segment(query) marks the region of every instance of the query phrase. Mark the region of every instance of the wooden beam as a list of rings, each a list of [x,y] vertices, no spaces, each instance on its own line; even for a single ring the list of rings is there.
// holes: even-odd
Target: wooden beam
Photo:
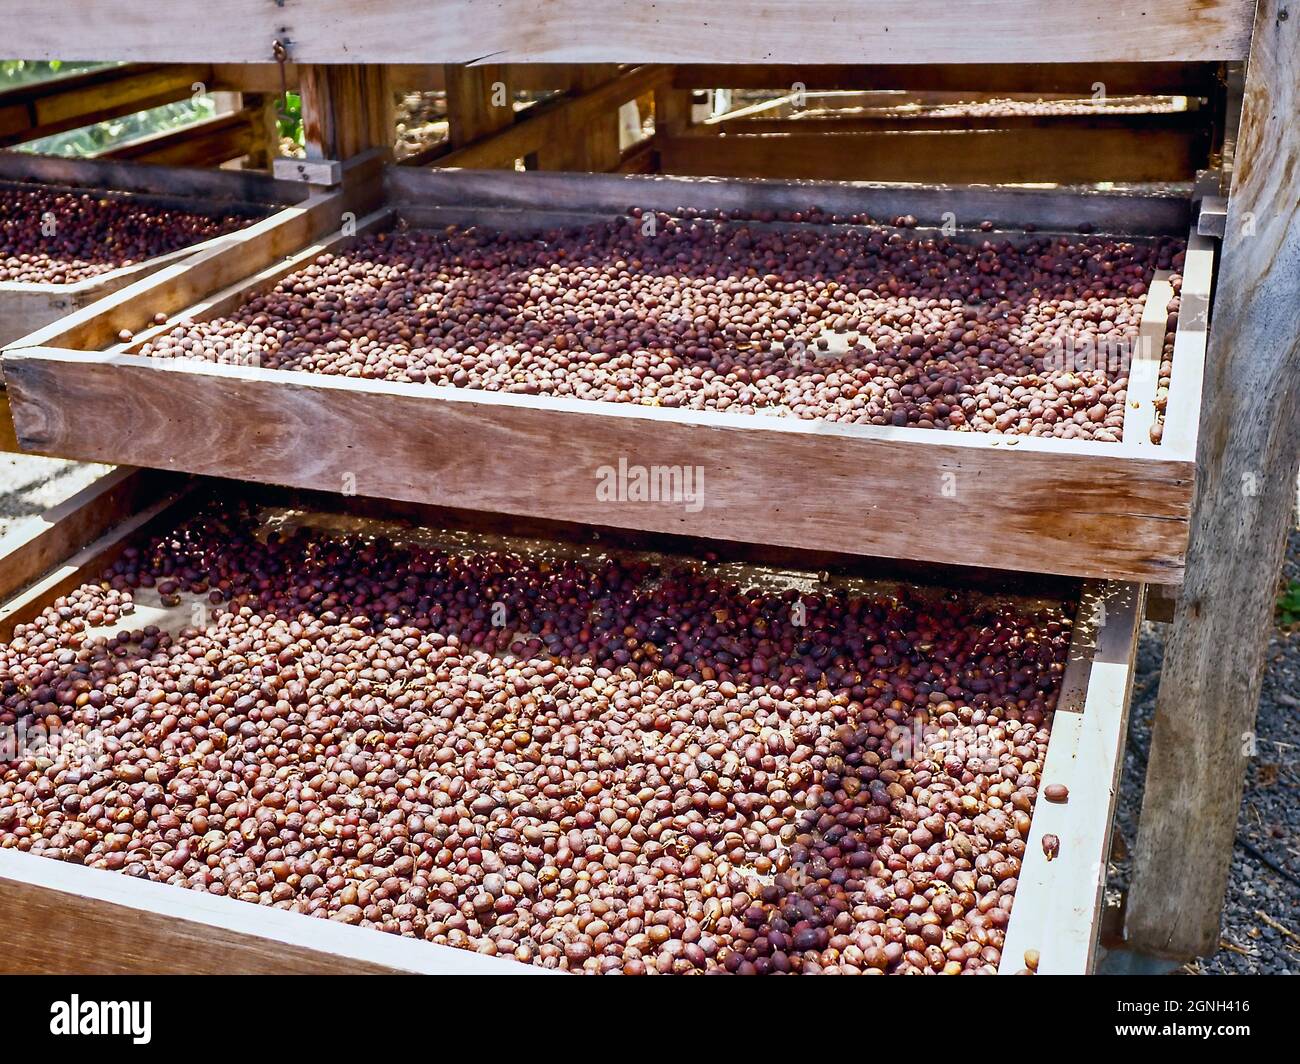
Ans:
[[[489,55],[494,62],[716,62],[720,55],[735,63],[854,63],[869,55],[922,63],[1060,63],[1224,61],[1246,56],[1254,0],[1200,0],[1191,14],[1185,0],[1148,0],[1141,4],[1116,4],[1108,0],[1078,0],[1046,6],[1039,0],[952,0],[939,8],[909,0],[805,0],[793,8],[763,0],[731,0],[723,13],[696,0],[661,0],[651,7],[638,0],[606,0],[595,9],[589,0],[501,0],[488,6],[473,0],[445,0],[432,18],[427,0],[317,0],[310,4],[274,4],[261,0],[119,0],[109,5],[100,0],[7,0],[5,50],[31,59],[96,58],[175,62],[265,62],[273,39],[291,40],[294,60],[307,63],[423,62],[474,63]]]
[[[513,92],[506,79],[506,71],[497,65],[467,66],[443,67],[448,123],[448,138],[453,149],[460,149],[511,125],[514,121]]]
[[[559,112],[570,117],[570,126],[537,152],[539,169],[590,172],[606,172],[616,169],[621,161],[619,146],[619,103],[581,120],[575,119],[573,108]],[[583,65],[576,70],[577,83],[574,89],[580,94],[589,92],[617,78],[619,69],[616,65]]]
[[[1203,96],[1221,83],[1217,64],[1180,62],[1078,63],[1066,61],[1064,55],[1044,62],[1013,63],[961,62],[954,59],[932,63],[906,63],[822,65],[808,63],[718,64],[682,64],[675,67],[673,87],[684,89],[726,88],[791,90],[797,84],[807,91],[832,90],[903,90],[990,93],[1004,95],[1021,93],[1093,96],[1099,84],[1109,97],[1133,94]]]
[[[1002,955],[1000,974],[1015,974],[1024,969],[1026,950],[1039,952],[1038,974],[1089,974],[1094,966],[1111,829],[1118,789],[1144,591],[1140,585],[1116,583],[1086,584],[1074,622],[1073,638],[1052,727]],[[1043,798],[1044,789],[1053,785],[1065,785],[1069,800],[1058,805]],[[1049,860],[1043,848],[1044,835],[1055,835],[1059,841],[1058,854]]]
[[[652,91],[670,77],[670,69],[660,66],[641,66],[628,71],[581,95],[545,102],[529,109],[519,121],[497,133],[437,159],[438,167],[477,168],[511,168],[514,161],[576,135],[604,116],[617,114],[617,109],[624,103]]]
[[[657,139],[664,173],[721,177],[764,177],[799,180],[805,179],[987,183],[1044,182],[1056,183],[1129,182],[1170,182],[1191,179],[1206,160],[1208,146],[1198,133],[1178,130],[1104,129],[1088,131],[1055,127],[1035,129],[955,131],[910,131],[828,134],[794,132],[786,134],[697,134]]]
[[[102,476],[72,496],[43,513],[16,521],[0,538],[0,599],[8,599],[85,546],[139,510],[161,498],[169,487],[174,488],[175,477],[122,466]]]
[[[114,147],[100,153],[94,157],[173,166],[210,167],[250,154],[258,143],[256,124],[262,120],[263,112],[259,109],[246,109],[205,119],[180,128],[148,135]]]
[[[356,379],[314,373],[24,346],[6,352],[5,375],[17,436],[23,447],[83,460],[154,464],[189,472],[337,492],[345,473],[353,474],[358,495],[791,547],[1105,578],[1176,582],[1180,577],[1190,491],[1190,461],[1158,454],[1123,454],[1114,444],[827,423],[709,411],[678,410]],[[597,499],[597,484],[623,458],[631,465],[700,469],[707,488],[698,507]],[[918,536],[914,509],[919,497],[944,534]],[[936,486],[949,476],[957,494],[937,503]],[[129,435],[111,428],[131,424]]]
[[[373,148],[391,150],[394,142],[394,98],[385,67],[381,65],[340,64],[327,66],[300,66],[300,88],[307,155],[309,159],[348,160]]]
[[[1137,951],[1180,959],[1215,952],[1247,763],[1253,752],[1254,725],[1287,525],[1293,510],[1300,451],[1300,328],[1293,309],[1300,287],[1300,207],[1296,185],[1300,164],[1300,19],[1285,16],[1284,0],[1260,0],[1247,79],[1208,354],[1197,459],[1196,491],[1186,572],[1164,656],[1126,922],[1128,945]]]
[[[189,98],[196,84],[206,86],[212,68],[203,64],[166,67],[142,64],[128,64],[61,77],[0,92],[0,149]]]

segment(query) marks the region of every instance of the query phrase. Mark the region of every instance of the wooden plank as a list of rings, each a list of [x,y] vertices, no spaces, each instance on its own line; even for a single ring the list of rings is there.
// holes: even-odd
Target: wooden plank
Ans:
[[[468,975],[549,973],[539,967],[314,917],[10,850],[0,850],[0,940],[7,945],[0,957],[0,971],[9,974],[383,974],[412,973]]]
[[[214,91],[227,90],[268,93],[278,95],[282,90],[280,66],[276,63],[221,63],[213,64],[209,88]],[[524,63],[520,64],[501,64],[506,71],[506,82],[516,90],[529,92],[553,90],[568,91],[573,87],[574,65],[567,63]],[[414,91],[431,92],[446,91],[443,63],[386,63],[394,92]],[[297,63],[285,63],[285,79],[291,92],[299,88]]]
[[[167,67],[131,64],[64,77],[0,92],[0,115],[13,111],[22,113],[22,122],[0,125],[0,148],[37,139],[188,98],[194,90],[193,85],[206,83],[212,69],[204,63]]]
[[[8,598],[148,503],[153,503],[171,482],[153,472],[123,467],[105,474],[74,495],[43,513],[16,522],[0,538],[0,598]]]
[[[828,424],[797,419],[676,410],[391,383],[249,367],[20,347],[7,353],[6,381],[21,446],[81,459],[114,461],[335,491],[354,477],[359,495],[734,540],[1055,573],[1176,582],[1180,577],[1191,463],[1118,454],[1115,445],[1026,437],[1003,439],[982,434]],[[701,470],[707,487],[697,506],[597,499],[597,485],[621,464]],[[917,536],[915,508],[919,498],[944,534]],[[986,536],[989,521],[997,522],[999,536]],[[1044,485],[1068,484],[1069,491],[1048,491]]]
[[[1173,351],[1172,372],[1165,409],[1165,420],[1160,443],[1167,453],[1194,457],[1196,451],[1205,373],[1205,362],[1216,245],[1209,237],[1194,233],[1189,236],[1183,273],[1178,324]]]
[[[753,118],[734,118],[725,114],[708,124],[708,128],[727,134],[767,135],[792,133],[830,135],[879,132],[910,131],[1050,130],[1078,136],[1099,131],[1128,131],[1134,133],[1182,132],[1193,138],[1201,130],[1203,115],[1195,110],[1169,112],[1133,113],[1096,109],[1091,113],[1035,114],[993,114],[982,112],[974,114],[934,114],[933,108],[881,108],[865,113],[855,110],[838,113],[832,109],[812,115],[800,111],[785,117],[764,115]],[[1201,133],[1200,140],[1208,148],[1208,133]],[[1086,149],[1088,139],[1078,141]]]
[[[1091,97],[1100,84],[1109,98],[1131,94],[1205,96],[1220,82],[1215,64],[1178,62],[1140,62],[1124,64],[1074,63],[1051,57],[1047,61],[1003,64],[972,62],[907,63],[903,62],[833,65],[765,63],[750,65],[735,63],[682,64],[675,66],[673,86],[680,89],[731,88],[789,90],[798,84],[806,91],[841,90],[908,90],[998,94],[1067,94]]]
[[[446,66],[443,71],[448,121],[448,138],[453,150],[460,149],[508,127],[514,122],[513,91],[506,79],[504,69],[497,65],[489,64],[480,66]],[[513,157],[508,164],[513,166]]]
[[[170,314],[216,288],[225,286],[338,226],[349,200],[343,193],[315,193],[298,206],[291,207],[245,229],[217,239],[210,250],[159,271],[7,345],[6,354],[25,344],[60,344],[102,347],[113,341],[122,329],[142,329],[156,313]]]
[[[164,516],[169,516],[185,488],[162,497],[126,517],[98,538],[45,573],[38,579],[0,605],[0,640],[11,640],[16,626],[32,621],[53,599],[65,594],[98,575],[126,546],[132,537]]]
[[[341,65],[300,67],[300,88],[307,155],[309,159],[347,160],[375,148],[391,150],[395,139],[394,120],[395,100],[383,65],[364,66],[350,63]]]
[[[867,213],[881,220],[912,214],[922,224],[938,226],[950,211],[962,225],[991,221],[997,229],[1022,230],[1029,224],[1043,231],[1077,232],[1078,225],[1087,224],[1098,232],[1120,235],[1186,235],[1191,217],[1186,193],[1137,188],[1101,190],[1084,186],[1056,189],[955,187],[935,184],[819,181],[809,182],[745,179],[717,182],[682,176],[601,175],[533,172],[418,170],[391,168],[384,179],[395,204],[447,205],[583,211],[622,215],[631,204],[650,210],[674,212],[687,205],[702,209],[749,212],[806,210],[814,204],[831,214]]]
[[[1131,948],[1176,959],[1209,954],[1216,949],[1248,757],[1253,753],[1254,726],[1287,526],[1293,509],[1300,450],[1300,328],[1295,315],[1295,293],[1300,290],[1300,200],[1295,189],[1300,158],[1300,19],[1289,17],[1281,0],[1261,0],[1246,83],[1208,355],[1197,454],[1196,497],[1186,574],[1164,656],[1125,929]]]
[[[569,119],[568,128],[561,131],[538,150],[538,167],[544,169],[596,172],[608,172],[616,169],[621,161],[619,146],[619,103],[584,118],[576,117],[572,108],[561,110]],[[577,68],[575,91],[581,95],[618,78],[619,66],[610,64],[587,64]]]
[[[0,180],[59,185],[88,190],[110,190],[115,193],[158,195],[274,205],[293,204],[305,198],[306,192],[300,185],[277,181],[264,174],[246,171],[225,171],[184,168],[164,168],[118,160],[52,157],[13,152],[0,152]]]
[[[935,131],[903,129],[879,132],[823,134],[814,133],[693,135],[656,139],[664,172],[717,177],[762,177],[793,179],[904,181],[911,180],[962,183],[999,183],[1022,182],[1087,183],[1100,181],[1157,182],[1190,180],[1207,161],[1207,147],[1201,134],[1184,130],[1114,128],[1079,130],[1053,126],[1044,128]]]
[[[541,103],[530,109],[521,120],[495,134],[438,158],[437,167],[476,168],[513,167],[514,161],[570,138],[603,116],[616,113],[619,106],[648,92],[667,81],[671,71],[666,67],[640,66],[580,95]]]
[[[696,0],[660,0],[652,8],[636,0],[609,0],[595,8],[588,0],[552,0],[540,8],[534,0],[503,0],[488,6],[469,0],[446,0],[431,19],[426,0],[319,0],[309,5],[274,5],[261,0],[212,0],[158,4],[152,0],[67,0],[53,7],[45,0],[9,0],[6,23],[8,52],[36,59],[76,57],[176,62],[265,62],[272,39],[289,39],[297,63],[427,62],[472,63],[488,57],[494,62],[716,62],[720,55],[735,63],[854,63],[873,55],[920,63],[988,63],[1219,61],[1243,58],[1248,50],[1253,0],[1200,0],[1192,18],[1183,0],[1150,0],[1142,5],[1086,0],[1044,8],[1041,0],[951,0],[941,6],[909,0],[805,0],[793,9],[759,0],[732,0],[723,15]]]
[[[1123,443],[1128,450],[1157,446],[1151,437],[1151,431],[1156,422],[1156,404],[1160,366],[1165,339],[1169,303],[1174,295],[1168,271],[1156,270],[1149,287],[1139,327],[1136,346],[1129,360],[1125,415],[1123,427]]]
[[[1014,974],[1025,968],[1026,950],[1039,951],[1039,974],[1089,974],[1094,965],[1111,831],[1118,788],[1144,590],[1135,584],[1085,585],[1059,701],[1052,722],[1051,736],[1003,949],[1000,974]],[[1068,801],[1054,804],[1043,797],[1045,787],[1060,784],[1068,788]],[[1044,835],[1056,835],[1060,853],[1049,861],[1043,847]]]
[[[211,167],[249,154],[258,143],[254,123],[261,120],[261,112],[246,109],[201,120],[185,127],[147,135],[106,150],[95,157],[129,160],[156,165]]]

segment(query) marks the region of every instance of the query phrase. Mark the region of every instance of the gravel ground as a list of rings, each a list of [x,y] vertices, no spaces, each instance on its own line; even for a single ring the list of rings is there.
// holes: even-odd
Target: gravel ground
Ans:
[[[1220,951],[1183,967],[1190,974],[1300,974],[1300,632],[1273,628],[1257,726],[1258,755],[1250,763],[1239,823]],[[1146,623],[1141,638],[1124,773],[1118,805],[1117,841],[1108,890],[1126,886],[1130,869],[1129,851],[1134,843],[1166,626]],[[22,518],[38,514],[79,490],[109,468],[8,453],[0,455],[0,535]],[[1300,580],[1300,531],[1292,530],[1283,579]]]
[[[1300,974],[1300,632],[1273,627],[1257,723],[1257,755],[1249,765],[1218,953],[1183,966],[1187,974]],[[1146,623],[1141,637],[1123,778],[1118,805],[1118,840],[1108,890],[1126,885],[1130,869],[1129,853],[1136,841],[1146,763],[1167,625]],[[1282,578],[1300,580],[1300,531],[1292,529]]]

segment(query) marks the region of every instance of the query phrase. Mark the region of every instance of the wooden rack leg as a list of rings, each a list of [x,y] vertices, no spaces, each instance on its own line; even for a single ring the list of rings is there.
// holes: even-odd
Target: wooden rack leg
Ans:
[[[1300,458],[1300,327],[1295,314],[1295,295],[1300,289],[1300,208],[1295,199],[1295,177],[1300,171],[1300,19],[1281,17],[1282,0],[1261,0],[1256,18],[1208,356],[1197,460],[1196,492],[1185,578],[1165,653],[1126,921],[1127,943],[1138,952],[1181,959],[1213,953],[1218,947],[1220,921],[1261,683],[1266,643],[1273,616],[1278,574]]]
[[[372,148],[381,147],[391,148],[394,142],[394,98],[387,68],[381,65],[307,65],[300,68],[299,76],[305,136],[308,158],[343,161]]]
[[[472,66],[446,65],[444,71],[449,140],[454,151],[511,125],[514,120],[513,97],[506,76],[506,68],[495,65]]]

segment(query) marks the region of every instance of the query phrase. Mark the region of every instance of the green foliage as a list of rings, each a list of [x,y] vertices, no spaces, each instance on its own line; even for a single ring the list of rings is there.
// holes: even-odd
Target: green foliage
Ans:
[[[286,103],[280,112],[278,119],[278,130],[280,138],[292,140],[301,147],[305,147],[305,141],[301,110],[301,98],[299,94],[289,93],[286,98]]]
[[[1300,624],[1300,581],[1290,580],[1278,596],[1277,608],[1278,622],[1281,627],[1291,627]]]
[[[2,60],[0,64],[0,89],[14,87],[33,83],[60,76],[108,65],[103,63],[89,62],[82,62],[14,60]]]

